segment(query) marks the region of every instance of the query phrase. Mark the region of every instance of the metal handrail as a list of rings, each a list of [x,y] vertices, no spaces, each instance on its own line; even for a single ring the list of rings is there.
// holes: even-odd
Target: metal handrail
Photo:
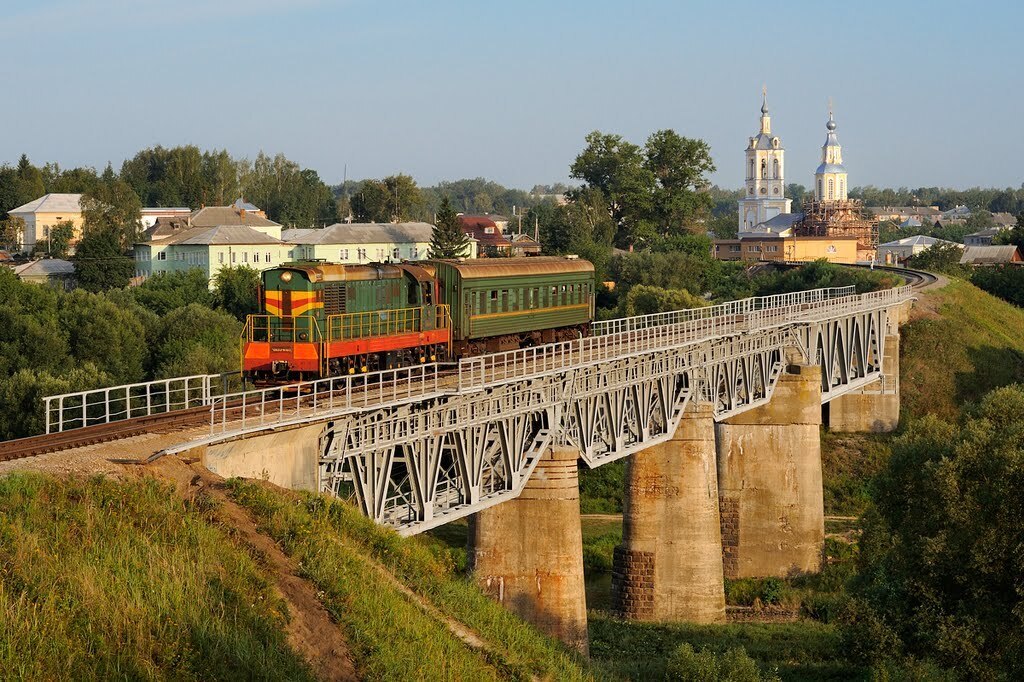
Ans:
[[[106,423],[208,405],[211,397],[220,388],[223,392],[226,384],[234,374],[210,374],[171,378],[61,394],[44,397],[45,433],[49,434]]]

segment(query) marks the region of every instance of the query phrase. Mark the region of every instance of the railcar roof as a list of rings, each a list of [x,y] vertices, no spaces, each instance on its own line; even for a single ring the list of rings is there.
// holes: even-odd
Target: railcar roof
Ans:
[[[517,276],[548,275],[579,273],[594,273],[593,264],[585,260],[560,257],[524,257],[522,258],[500,258],[476,259],[461,261],[448,260],[438,261],[449,265],[458,271],[464,279],[489,278]]]
[[[317,282],[350,281],[370,281],[386,279],[397,279],[403,277],[402,270],[394,265],[380,264],[360,265],[324,264],[310,264],[296,263],[283,265],[279,269],[287,269],[305,272],[310,281]]]

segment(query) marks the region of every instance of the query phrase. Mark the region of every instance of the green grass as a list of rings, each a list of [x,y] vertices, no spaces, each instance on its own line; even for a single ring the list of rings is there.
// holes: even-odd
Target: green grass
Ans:
[[[962,405],[976,401],[994,388],[1024,381],[1024,310],[984,292],[965,281],[953,280],[950,285],[938,291],[922,295],[922,304],[937,308],[941,316],[914,320],[901,328],[901,403],[904,417],[916,418],[930,413],[948,420],[956,420]]]
[[[17,474],[0,478],[0,679],[193,679],[300,680],[313,678],[302,660],[286,646],[283,633],[288,614],[254,559],[235,545],[216,521],[216,509],[199,497],[194,503],[183,502],[169,488],[154,482],[117,482],[100,478],[56,479],[39,475]]]
[[[821,433],[821,449],[825,514],[830,515],[857,516],[863,513],[870,503],[870,480],[885,467],[890,455],[888,443],[890,436],[886,434],[836,433],[823,429]]]
[[[469,680],[502,678],[525,679],[533,675],[546,679],[577,680],[591,677],[583,660],[486,597],[475,586],[459,575],[449,552],[441,543],[403,539],[392,531],[377,526],[346,503],[306,494],[289,495],[276,492],[256,482],[230,481],[233,498],[254,512],[263,528],[299,561],[306,575],[322,591],[324,603],[347,631],[360,672],[373,679],[408,679]],[[454,638],[432,615],[412,605],[373,565],[374,561],[444,614],[469,627],[494,648],[487,656],[473,651]]]
[[[865,671],[846,662],[842,653],[838,631],[832,626],[810,621],[779,624],[706,625],[674,624],[665,625],[629,623],[592,613],[590,618],[591,654],[597,665],[608,674],[622,679],[639,680],[664,679],[667,658],[681,643],[688,642],[697,650],[706,647],[718,653],[740,646],[756,661],[763,672],[776,669],[783,680],[846,680],[863,678]]]

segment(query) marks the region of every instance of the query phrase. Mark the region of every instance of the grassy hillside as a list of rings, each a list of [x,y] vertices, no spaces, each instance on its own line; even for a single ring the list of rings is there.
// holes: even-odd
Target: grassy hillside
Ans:
[[[1024,310],[991,295],[966,282],[954,280],[950,285],[938,291],[924,294],[915,308],[915,319],[901,328],[901,399],[904,418],[916,418],[929,413],[947,419],[955,419],[964,403],[976,401],[995,387],[1024,381]]]
[[[214,509],[200,498],[189,504],[155,481],[126,484],[97,478],[60,480],[34,475],[13,475],[0,479],[0,679],[209,679],[300,680],[313,678],[305,663],[286,645],[283,630],[288,614],[255,560],[235,545],[216,521]]]
[[[374,525],[345,503],[285,492],[260,483],[201,481],[183,494],[179,471],[177,487],[150,479],[122,481],[15,474],[0,479],[0,679],[352,679],[353,671],[360,679],[385,680],[590,679],[585,662],[485,597],[456,570],[448,548],[395,534]],[[332,665],[344,657],[349,668]]]

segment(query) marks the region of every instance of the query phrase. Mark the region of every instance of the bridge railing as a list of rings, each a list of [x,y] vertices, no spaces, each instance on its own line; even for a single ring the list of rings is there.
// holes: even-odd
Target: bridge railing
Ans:
[[[704,319],[740,315],[768,308],[786,307],[796,305],[822,302],[855,294],[855,286],[845,286],[819,289],[743,299],[707,307],[637,316],[603,321],[593,323],[591,330],[593,335],[607,335],[633,331],[646,328],[673,325]]]
[[[631,330],[592,336],[571,341],[504,352],[460,360],[458,376],[460,391],[476,390],[497,382],[528,378],[583,365],[598,363],[648,351],[695,343],[733,334],[844,315],[899,303],[913,296],[911,287],[904,287],[859,295],[852,293],[852,287],[832,290],[837,297],[789,297],[785,305],[774,307],[757,306],[739,307],[714,317],[691,319],[655,326],[641,326]]]
[[[47,434],[134,418],[149,416],[180,410],[207,406],[215,392],[226,392],[230,375],[210,374],[172,378],[48,396],[44,398],[45,430]]]
[[[424,397],[441,391],[445,377],[444,366],[435,363],[362,374],[333,377],[290,384],[283,386],[236,392],[210,397],[210,434],[222,433],[353,409],[370,408],[417,397]]]

